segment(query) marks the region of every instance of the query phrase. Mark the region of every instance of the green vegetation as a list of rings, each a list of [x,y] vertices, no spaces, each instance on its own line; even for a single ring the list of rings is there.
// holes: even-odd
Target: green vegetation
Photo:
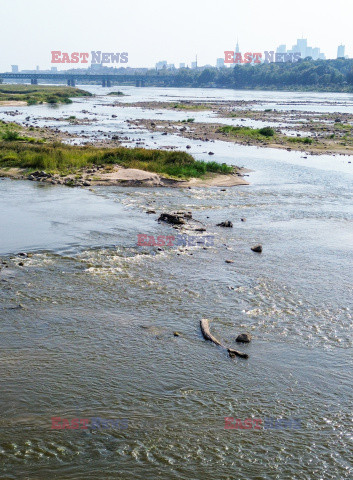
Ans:
[[[126,94],[122,93],[124,92],[119,91],[115,92],[111,92],[106,95],[115,96],[126,96]]]
[[[33,85],[13,84],[11,85],[0,85],[0,101],[25,101],[29,105],[33,105],[39,103],[46,103],[53,104],[62,103],[67,104],[72,103],[71,97],[91,96],[90,93],[76,88],[64,86],[49,86]]]
[[[42,139],[38,139],[26,136],[21,136],[19,132],[20,126],[14,123],[7,124],[0,120],[0,139],[4,142],[13,142],[17,141],[18,142],[39,143],[43,143],[46,141]]]
[[[273,129],[270,127],[264,127],[260,129],[259,128],[258,133],[261,135],[268,137],[273,137],[275,133],[274,129]]]
[[[286,140],[290,142],[295,143],[311,144],[313,143],[313,139],[308,137],[285,137]]]
[[[94,165],[108,165],[117,164],[125,167],[141,169],[177,178],[201,177],[210,172],[227,174],[233,172],[233,167],[215,162],[198,161],[185,152],[177,152],[154,150],[120,148],[110,149],[87,146],[83,147],[77,146],[71,146],[59,143],[54,143],[42,145],[36,145],[29,143],[23,143],[17,140],[0,142],[0,167],[5,168],[17,167],[29,170],[44,170],[48,172],[64,174],[75,173],[78,169]]]
[[[188,110],[194,110],[192,111],[199,110],[210,110],[211,107],[207,105],[203,104],[191,104],[175,103],[177,104],[173,104],[172,107],[173,109]]]
[[[353,59],[317,60],[306,58],[294,63],[271,63],[254,65],[250,64],[238,64],[231,68],[207,68],[201,71],[197,69],[180,69],[175,72],[164,72],[164,77],[168,76],[168,80],[163,79],[165,85],[177,87],[209,87],[243,89],[310,91],[328,91],[353,92]]]
[[[230,126],[220,127],[217,131],[220,133],[224,133],[239,137],[249,137],[259,139],[263,139],[263,137],[273,137],[275,133],[273,129],[269,127],[265,127],[260,129],[254,129],[250,127],[244,127],[236,126],[238,127]]]
[[[187,118],[189,119],[184,120],[186,119],[182,120],[182,123],[193,123],[195,120],[195,118]]]

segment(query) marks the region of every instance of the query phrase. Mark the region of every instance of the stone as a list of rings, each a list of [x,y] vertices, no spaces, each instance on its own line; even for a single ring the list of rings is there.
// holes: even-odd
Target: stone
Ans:
[[[251,250],[254,252],[258,253],[262,253],[263,247],[262,249],[262,245],[258,244],[260,245],[257,245],[253,247],[251,247]]]
[[[177,225],[181,225],[185,224],[185,220],[179,215],[175,214],[162,213],[158,219],[158,221],[163,221],[172,224]]]
[[[250,334],[244,333],[239,335],[238,335],[236,339],[236,342],[241,343],[250,343],[250,342],[252,338]]]
[[[218,226],[228,228],[233,228],[233,226],[232,222],[228,221],[223,221],[225,222],[222,222],[216,225]]]

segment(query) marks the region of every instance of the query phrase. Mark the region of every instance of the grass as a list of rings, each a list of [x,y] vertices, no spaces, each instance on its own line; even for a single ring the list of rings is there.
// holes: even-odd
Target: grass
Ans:
[[[243,127],[226,126],[222,127],[217,130],[219,133],[224,133],[229,134],[233,136],[240,137],[249,137],[255,139],[262,139],[265,137],[272,137],[275,135],[275,131],[269,127],[265,127],[260,129],[256,129],[249,127]]]
[[[54,86],[34,85],[12,84],[10,85],[0,85],[0,101],[25,101],[29,105],[47,103],[52,104],[63,103],[65,104],[72,103],[71,97],[91,96],[90,93],[80,89],[66,86]]]
[[[296,143],[311,144],[313,143],[313,139],[312,139],[308,137],[285,137],[286,140],[292,143]]]
[[[88,146],[71,146],[60,143],[40,144],[24,143],[17,141],[0,141],[0,168],[22,168],[29,171],[38,170],[44,170],[51,173],[59,173],[63,175],[75,173],[81,168],[89,167],[95,165],[107,165],[118,164],[125,167],[134,168],[157,173],[175,178],[187,179],[193,177],[199,178],[210,172],[226,174],[233,172],[233,167],[215,162],[207,162],[195,160],[192,156],[184,152],[176,152],[157,150],[148,150],[140,148],[130,149],[122,147],[111,149]]]
[[[0,120],[0,141],[7,142],[12,142],[16,141],[18,142],[39,143],[43,143],[46,141],[40,138],[36,138],[25,136],[21,136],[19,132],[22,128],[20,126],[14,123],[6,123]]]
[[[194,111],[197,110],[209,110],[212,108],[208,105],[202,104],[191,104],[177,103],[171,105],[173,109],[190,110]]]

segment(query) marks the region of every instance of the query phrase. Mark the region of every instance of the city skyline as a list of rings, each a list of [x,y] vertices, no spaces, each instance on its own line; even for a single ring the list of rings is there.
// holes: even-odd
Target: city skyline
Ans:
[[[166,60],[157,61],[153,67],[143,67],[145,66],[130,67],[127,63],[126,65],[116,64],[91,64],[86,67],[82,65],[75,67],[79,69],[99,69],[103,67],[114,68],[156,69],[157,70],[172,70],[184,68],[189,68],[193,69],[198,68],[212,67],[221,68],[230,66],[224,63],[224,57],[217,57],[214,64],[198,65],[197,54],[194,60],[189,63],[181,62],[177,65],[170,63]],[[295,53],[300,52],[302,60],[303,58],[310,57],[314,60],[320,59],[323,60],[327,59],[326,55],[321,51],[320,47],[312,47],[308,45],[308,40],[305,38],[298,38],[297,43],[288,49],[286,44],[281,44],[273,51],[277,53]],[[69,64],[61,64],[62,68],[60,69],[56,66],[52,66],[47,69],[42,69],[38,66],[34,69],[25,69],[21,70],[17,64],[11,64],[11,73],[18,73],[19,71],[26,72],[44,71],[54,73],[58,71],[74,68]],[[345,45],[340,44],[337,48],[337,54],[336,58],[349,57],[345,55]],[[241,51],[239,44],[239,39],[237,38],[236,46],[234,50],[235,53],[245,53],[245,51]]]
[[[57,50],[68,52],[98,50],[116,52],[129,52],[129,66],[153,68],[158,61],[166,59],[170,65],[184,63],[190,66],[198,54],[198,65],[214,64],[217,58],[223,57],[223,51],[232,49],[238,36],[243,51],[271,51],[281,44],[292,46],[296,38],[307,37],[309,45],[318,46],[328,59],[336,58],[338,45],[343,44],[349,57],[353,57],[353,48],[350,32],[350,19],[353,12],[353,4],[342,0],[337,0],[334,11],[316,2],[296,1],[296,8],[291,10],[291,23],[286,23],[282,3],[278,0],[268,0],[265,9],[262,2],[255,0],[250,5],[240,1],[220,0],[216,3],[180,0],[179,7],[171,10],[160,0],[152,0],[147,4],[141,0],[135,0],[133,16],[129,6],[124,3],[102,0],[97,11],[97,3],[92,0],[71,0],[53,1],[50,6],[43,0],[34,0],[30,3],[19,0],[0,0],[2,16],[2,26],[0,37],[4,46],[0,56],[0,71],[8,71],[12,64],[20,65],[23,70],[38,65],[43,69],[50,69],[50,51]],[[249,30],[249,18],[253,26]],[[36,16],[30,15],[35,10]],[[48,10],[52,12],[49,17]]]

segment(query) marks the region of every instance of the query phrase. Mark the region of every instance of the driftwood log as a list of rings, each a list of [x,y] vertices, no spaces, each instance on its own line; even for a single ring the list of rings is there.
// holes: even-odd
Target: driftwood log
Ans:
[[[205,339],[210,341],[221,347],[226,349],[228,352],[230,357],[234,358],[236,356],[243,358],[248,358],[248,354],[240,352],[236,350],[229,348],[228,348],[221,344],[219,340],[214,337],[211,333],[209,327],[209,322],[207,319],[203,319],[200,321],[200,325],[201,331]]]

